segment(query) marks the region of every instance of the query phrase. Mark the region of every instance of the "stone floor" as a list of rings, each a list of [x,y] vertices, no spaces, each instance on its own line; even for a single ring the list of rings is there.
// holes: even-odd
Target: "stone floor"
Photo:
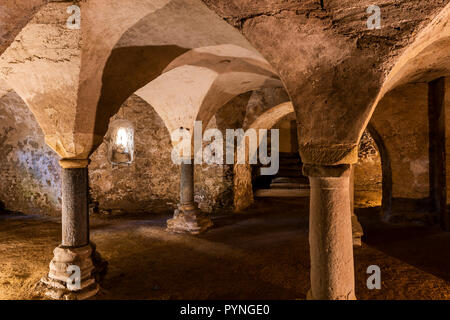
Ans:
[[[91,235],[99,251],[110,262],[109,271],[98,299],[304,299],[309,286],[309,257],[307,227],[308,199],[276,199],[262,199],[245,215],[230,215],[225,213],[214,218],[215,228],[203,236],[174,235],[164,232],[164,223],[170,214],[170,210],[139,216],[96,216],[91,219]],[[377,208],[361,208],[356,211],[366,232],[363,247],[355,250],[356,290],[358,299],[450,299],[450,233],[444,233],[435,228],[416,226],[388,226],[377,221]],[[34,284],[47,272],[53,249],[60,242],[60,226],[57,220],[33,216],[0,214],[0,299],[41,299],[33,291]],[[382,274],[382,290],[371,290],[366,289],[367,267],[373,264],[380,265]]]

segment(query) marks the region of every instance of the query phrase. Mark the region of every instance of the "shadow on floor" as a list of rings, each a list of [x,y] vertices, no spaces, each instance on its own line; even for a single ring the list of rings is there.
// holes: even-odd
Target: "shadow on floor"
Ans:
[[[363,242],[372,247],[374,247],[390,256],[399,259],[428,273],[430,273],[446,281],[450,281],[450,233],[444,232],[437,226],[423,226],[407,224],[388,224],[372,217],[378,217],[379,208],[366,208],[364,209],[357,209],[356,213],[359,217],[364,230]]]
[[[243,214],[224,213],[214,217],[215,227],[201,236],[179,235],[170,234],[165,231],[165,220],[172,216],[171,210],[158,214],[129,215],[104,217],[94,216],[91,221],[91,236],[99,251],[109,262],[109,270],[105,279],[104,290],[96,299],[303,299],[310,286],[309,274],[308,199],[265,199],[258,202]],[[356,291],[358,299],[411,299],[450,298],[450,284],[441,279],[449,279],[450,262],[448,257],[450,236],[435,228],[385,225],[379,221],[376,209],[366,210],[357,210],[366,234],[364,247],[355,250]],[[33,286],[48,270],[48,264],[52,257],[52,251],[59,243],[61,234],[60,223],[54,219],[24,216],[0,217],[0,299],[24,299],[35,298]],[[368,290],[366,268],[372,264],[379,264],[383,271],[383,290]]]

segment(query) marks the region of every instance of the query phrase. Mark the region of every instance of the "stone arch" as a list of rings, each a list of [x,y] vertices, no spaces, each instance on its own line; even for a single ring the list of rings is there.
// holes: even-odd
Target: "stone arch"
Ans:
[[[70,30],[65,27],[67,3],[51,2],[44,5],[18,36],[15,41],[2,56],[0,68],[18,93],[34,112],[47,137],[48,144],[63,158],[87,158],[101,142],[107,128],[109,118],[116,113],[124,101],[137,90],[171,69],[182,66],[193,65],[227,74],[230,65],[237,67],[248,66],[247,71],[276,79],[275,73],[270,66],[239,32],[220,18],[199,0],[120,1],[114,2],[101,0],[80,3],[83,18],[81,30]],[[62,121],[56,121],[55,112],[64,115]],[[125,6],[131,9],[125,15],[120,14]],[[34,46],[36,42],[44,43],[44,46]],[[249,85],[250,91],[255,86]]]
[[[428,103],[428,83],[408,83],[395,88],[387,93],[380,101],[371,118],[370,125],[379,134],[374,134],[373,137],[379,136],[383,143],[384,147],[376,140],[381,156],[389,159],[390,166],[391,194],[391,209],[384,206],[384,218],[393,221],[406,219],[415,219],[411,215],[405,216],[404,212],[417,212],[417,220],[422,220],[429,206],[429,142]],[[383,165],[383,176],[389,170]],[[385,157],[381,153],[385,149]],[[386,177],[386,181],[390,180]]]
[[[101,84],[101,78],[105,63],[113,47],[123,33],[137,20],[164,5],[168,1],[127,1],[115,2],[100,0],[79,3],[83,16],[81,29],[70,29],[65,26],[68,18],[67,8],[70,4],[66,2],[47,2],[39,7],[35,15],[21,31],[0,58],[0,69],[9,83],[27,104],[35,115],[46,136],[46,143],[63,158],[86,159],[102,141],[103,135],[95,131],[95,116]],[[126,5],[134,10],[123,16],[121,8]],[[36,5],[39,1],[33,1]]]
[[[370,122],[367,128],[369,133],[374,140],[380,154],[381,161],[382,177],[382,201],[381,216],[384,221],[388,221],[390,219],[392,210],[392,175],[391,162],[388,149],[387,149],[382,137]]]
[[[379,93],[372,107],[371,120],[373,127],[377,127],[378,131],[382,137],[380,124],[382,120],[380,114],[384,112],[384,105],[397,98],[399,104],[411,103],[416,111],[422,115],[421,119],[398,105],[392,107],[398,108],[399,112],[403,112],[405,118],[401,122],[410,122],[410,127],[401,129],[395,131],[404,130],[407,135],[413,125],[419,125],[423,132],[429,132],[428,118],[429,118],[428,84],[436,79],[450,75],[450,4],[447,4],[427,26],[421,30],[415,39],[398,58],[382,85]],[[393,219],[392,207],[408,207],[414,211],[424,212],[432,205],[428,193],[432,193],[431,183],[424,187],[423,195],[417,195],[415,199],[399,196],[396,191],[398,169],[397,160],[390,157],[391,165],[391,178],[392,186],[390,201],[383,203],[384,219]],[[425,173],[431,168],[429,162],[428,145],[431,140],[427,133],[421,140],[430,140],[423,142],[421,153],[423,153],[423,164],[420,165]],[[410,165],[419,166],[419,160],[410,161]],[[418,215],[417,219],[424,220],[430,219]],[[427,176],[420,180],[430,183]],[[402,206],[394,206],[398,202]],[[408,98],[408,94],[415,98]],[[386,170],[383,165],[383,172]]]
[[[418,35],[415,40],[399,57],[384,81],[379,93],[372,107],[372,114],[376,107],[386,94],[396,88],[408,83],[421,82],[428,82],[440,77],[450,75],[450,4],[447,5]]]
[[[61,202],[59,165],[54,153],[45,143],[43,131],[37,122],[36,118],[22,98],[0,78],[0,147],[2,151],[0,155],[0,165],[3,177],[3,183],[0,187],[0,209],[15,212],[23,212],[29,214],[40,214],[57,216],[61,209]]]
[[[170,91],[175,95],[178,90],[185,93],[191,88],[179,88],[186,84],[179,81],[182,73],[184,82],[199,81],[198,76],[208,74],[211,90],[204,88],[204,97],[195,96],[186,99],[197,100],[195,108],[200,112],[199,116],[192,114],[187,116],[207,122],[218,108],[234,97],[244,92],[259,88],[269,82],[281,85],[276,74],[267,62],[238,31],[221,19],[200,1],[196,0],[169,0],[158,9],[144,16],[125,31],[112,50],[103,70],[102,91],[96,116],[96,132],[105,132],[105,120],[117,111],[122,101],[135,92],[156,108],[170,129],[174,119],[187,115],[181,107],[178,115],[173,114],[178,108],[172,104],[167,111],[161,99],[151,94],[151,90],[158,90],[170,97]],[[243,79],[239,88],[233,86],[237,79]],[[184,73],[191,72],[191,78]],[[178,23],[182,19],[183,24]]]
[[[234,191],[234,210],[237,212],[241,211],[249,207],[254,202],[253,193],[251,172],[251,168],[250,164],[235,164],[233,169],[234,175],[233,187]],[[258,117],[249,127],[249,129],[259,130],[260,129],[270,129],[279,121],[290,114],[294,113],[294,109],[291,102],[285,102],[268,110]]]
[[[221,107],[238,95],[264,87],[280,86],[280,82],[260,75],[242,71],[243,72],[232,71],[222,75],[208,69],[189,66],[182,66],[163,74],[152,82],[135,92],[155,108],[165,122],[170,132],[181,127],[189,129],[192,133],[194,121],[202,121],[206,125],[217,111]],[[178,86],[176,91],[174,86]]]

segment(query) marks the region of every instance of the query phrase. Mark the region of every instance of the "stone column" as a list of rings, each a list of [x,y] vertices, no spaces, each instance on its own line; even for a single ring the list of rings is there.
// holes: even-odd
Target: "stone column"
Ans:
[[[61,177],[62,175],[62,246],[75,248],[89,245],[89,227],[88,204],[88,171],[87,166],[83,168],[62,168]]]
[[[194,206],[194,163],[185,164],[181,164],[180,177],[180,201],[181,205],[186,206]]]
[[[54,249],[54,257],[50,263],[50,272],[41,281],[44,285],[46,295],[54,299],[86,299],[95,295],[99,290],[99,282],[101,277],[106,271],[106,263],[95,250],[95,245],[89,241],[88,187],[88,160],[64,160],[60,160],[62,181],[62,244]]]
[[[311,186],[310,207],[309,235],[311,264],[311,288],[307,295],[309,299],[349,300],[356,299],[355,294],[351,215],[349,180],[350,174],[350,165],[326,166],[305,165],[303,171],[309,177]]]
[[[201,212],[194,201],[194,161],[192,158],[189,163],[181,163],[180,184],[180,203],[174,213],[174,218],[167,220],[167,231],[178,233],[182,233],[199,234],[205,231],[213,225],[213,224],[209,216]]]

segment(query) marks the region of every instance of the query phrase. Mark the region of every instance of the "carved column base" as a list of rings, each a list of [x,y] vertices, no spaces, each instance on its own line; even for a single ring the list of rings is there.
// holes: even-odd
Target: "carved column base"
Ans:
[[[179,204],[177,209],[174,212],[174,218],[167,220],[167,231],[175,233],[180,233],[199,234],[204,232],[208,229],[213,226],[210,216],[202,212],[194,205],[181,205]]]
[[[358,220],[357,216],[354,214],[353,213],[351,217],[352,225],[353,245],[355,247],[361,247],[362,245],[362,241],[361,239],[363,235],[364,235],[362,226],[361,225]]]
[[[107,262],[101,258],[100,254],[95,251],[95,245],[91,244],[86,246],[77,248],[71,248],[60,246],[54,249],[54,256],[49,266],[50,270],[47,276],[42,278],[38,286],[48,298],[58,300],[82,300],[90,298],[97,294],[100,288],[99,284],[106,273]],[[80,271],[80,284],[79,288],[74,281],[74,270],[77,266]]]

